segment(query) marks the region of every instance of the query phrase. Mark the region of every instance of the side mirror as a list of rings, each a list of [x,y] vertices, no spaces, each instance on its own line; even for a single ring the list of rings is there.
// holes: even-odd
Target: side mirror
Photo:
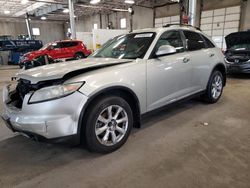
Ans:
[[[158,57],[166,55],[173,54],[177,52],[175,48],[173,46],[169,45],[163,45],[159,47],[155,54],[157,58]]]

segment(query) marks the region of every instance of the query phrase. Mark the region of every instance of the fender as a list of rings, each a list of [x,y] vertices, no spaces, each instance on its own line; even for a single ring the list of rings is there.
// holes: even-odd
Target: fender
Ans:
[[[113,87],[109,87],[97,92],[98,93],[93,94],[87,101],[82,110],[80,114],[78,126],[77,131],[77,136],[80,143],[81,139],[81,135],[83,132],[82,126],[84,126],[83,123],[85,117],[84,116],[86,113],[86,111],[91,103],[92,102],[93,102],[95,98],[109,92],[119,92],[126,93],[132,96],[134,101],[135,101],[135,106],[136,108],[132,110],[135,115],[134,123],[134,127],[139,128],[140,128],[141,124],[141,118],[140,103],[138,98],[134,92],[129,88],[122,86],[111,86]]]

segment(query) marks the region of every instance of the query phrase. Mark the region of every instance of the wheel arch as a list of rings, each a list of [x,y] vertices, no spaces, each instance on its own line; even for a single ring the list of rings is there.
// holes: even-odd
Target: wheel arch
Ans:
[[[74,54],[75,57],[77,54],[81,54],[85,57],[87,56],[83,53],[85,52],[80,51],[76,51]]]
[[[223,86],[226,86],[226,68],[224,64],[223,63],[219,63],[215,65],[212,71],[210,77],[214,71],[217,70],[218,70],[222,73],[223,77]]]
[[[86,115],[88,110],[95,100],[102,97],[113,95],[121,97],[128,102],[134,115],[134,122],[133,127],[138,128],[140,128],[141,124],[141,120],[140,103],[138,98],[134,92],[130,89],[126,87],[122,86],[111,86],[113,87],[106,88],[96,93],[88,99],[88,100],[86,104],[82,110],[79,118],[78,125],[78,133],[77,133],[80,139],[82,138],[81,135],[84,135],[84,121],[86,121],[87,115]]]

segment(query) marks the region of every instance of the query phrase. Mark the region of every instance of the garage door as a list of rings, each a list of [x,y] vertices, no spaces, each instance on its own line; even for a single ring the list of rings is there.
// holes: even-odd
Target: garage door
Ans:
[[[225,49],[226,47],[224,37],[231,33],[239,31],[240,18],[240,14],[241,10],[240,11],[240,6],[233,6],[235,7],[231,7],[219,9],[210,10],[206,11],[202,11],[201,20],[201,28],[203,32],[212,37],[212,38],[217,45],[219,47]]]
[[[178,23],[179,25],[180,21],[180,16],[178,15],[174,16],[170,16],[168,17],[156,18],[155,21],[155,27],[158,28],[163,26],[167,24],[173,24]]]

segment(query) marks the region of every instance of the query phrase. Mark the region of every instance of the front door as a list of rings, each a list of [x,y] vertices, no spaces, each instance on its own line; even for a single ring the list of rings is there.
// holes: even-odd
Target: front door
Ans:
[[[189,54],[185,51],[183,41],[180,32],[174,30],[172,31],[168,31],[162,34],[155,47],[153,51],[152,58],[148,60],[147,65],[147,110],[150,111],[175,101],[189,94],[191,89],[191,77],[192,67],[190,63],[190,58]],[[163,45],[170,45],[176,48],[177,53],[159,57],[153,57],[158,48]]]
[[[48,55],[54,59],[58,59],[61,58],[61,52],[62,54],[61,49],[61,43],[59,42],[55,43],[53,43],[48,51]]]

